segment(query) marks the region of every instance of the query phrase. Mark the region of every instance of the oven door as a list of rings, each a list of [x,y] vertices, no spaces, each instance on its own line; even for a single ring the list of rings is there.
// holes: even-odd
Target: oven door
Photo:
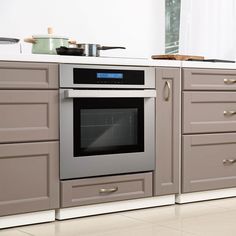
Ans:
[[[146,91],[142,90],[138,91],[130,90],[131,91],[109,90],[61,90],[60,127],[60,173],[61,179],[67,179],[125,173],[149,171],[154,169],[155,154],[154,137],[155,117],[154,113],[155,109],[155,91]]]

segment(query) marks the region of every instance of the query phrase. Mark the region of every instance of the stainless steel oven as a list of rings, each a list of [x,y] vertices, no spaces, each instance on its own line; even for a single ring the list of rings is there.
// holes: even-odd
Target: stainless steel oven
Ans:
[[[154,170],[155,154],[155,147],[154,143],[155,137],[155,99],[156,95],[155,84],[155,68],[147,67],[100,66],[92,65],[78,65],[60,64],[60,175],[61,179],[68,179],[116,174],[141,172]]]

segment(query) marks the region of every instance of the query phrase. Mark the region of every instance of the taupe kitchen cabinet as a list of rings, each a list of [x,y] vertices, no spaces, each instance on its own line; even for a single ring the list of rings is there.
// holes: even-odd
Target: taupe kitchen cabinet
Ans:
[[[59,145],[57,141],[55,142],[45,142],[25,143],[3,144],[0,145],[0,216],[21,213],[58,208],[59,204],[59,177],[58,168],[59,164],[58,157],[58,153]]]
[[[182,117],[182,190],[183,193],[198,191],[203,191],[224,188],[235,187],[236,185],[236,95],[236,70],[197,69],[188,68],[183,70]]]
[[[156,107],[156,169],[154,173],[154,195],[162,195],[178,193],[179,189],[179,169],[180,147],[180,137],[181,133],[180,126],[180,96],[181,92],[180,83],[181,82],[180,75],[180,68],[160,68],[156,68],[156,86],[157,90]]]
[[[0,65],[0,216],[58,208],[59,206],[59,155],[58,94],[58,65],[54,64],[43,63],[1,62]]]
[[[101,177],[73,180],[61,181],[61,207],[67,207],[107,202],[122,200],[134,199],[146,197],[151,197],[153,193],[152,188],[152,172],[148,173],[132,174],[122,175]]]
[[[17,142],[39,141],[44,140],[55,140],[59,138],[58,121],[58,91],[56,90],[1,90],[0,95],[0,143]]]
[[[212,134],[190,135],[184,135],[183,140],[183,184],[182,188],[183,192],[189,192],[222,188],[232,187],[236,186],[236,133],[224,133],[222,134]]]
[[[232,132],[236,132],[236,118],[235,120],[236,112],[236,92],[213,92],[191,91],[183,92],[183,133],[199,133]]]
[[[0,88],[3,89],[58,89],[59,80],[58,77],[58,65],[54,64],[42,63],[33,63],[11,62],[0,62]]]
[[[217,90],[236,90],[236,70],[210,69],[189,68],[185,68],[182,70],[183,84],[183,89],[186,90],[205,90],[203,91],[210,90],[212,91]]]

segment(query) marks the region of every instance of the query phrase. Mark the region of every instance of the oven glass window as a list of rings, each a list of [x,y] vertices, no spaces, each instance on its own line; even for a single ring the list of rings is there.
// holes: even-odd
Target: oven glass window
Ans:
[[[136,152],[144,152],[144,98],[112,98],[107,99],[103,98],[99,99],[83,99],[74,99],[74,157],[93,155]]]

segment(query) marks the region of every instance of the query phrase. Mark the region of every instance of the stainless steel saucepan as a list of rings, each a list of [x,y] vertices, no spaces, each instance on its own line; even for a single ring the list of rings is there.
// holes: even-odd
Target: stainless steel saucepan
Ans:
[[[100,55],[100,51],[102,50],[119,49],[126,49],[125,47],[115,46],[102,46],[99,44],[92,44],[82,43],[80,44],[74,44],[70,45],[70,47],[79,48],[84,50],[85,57],[86,56],[99,57]]]

